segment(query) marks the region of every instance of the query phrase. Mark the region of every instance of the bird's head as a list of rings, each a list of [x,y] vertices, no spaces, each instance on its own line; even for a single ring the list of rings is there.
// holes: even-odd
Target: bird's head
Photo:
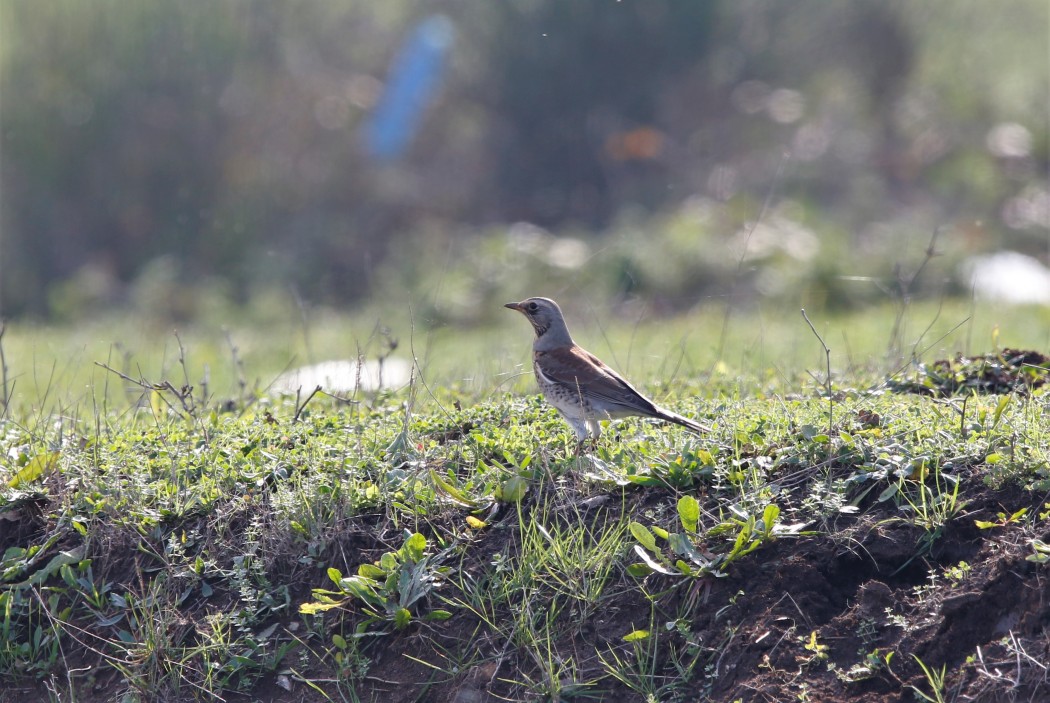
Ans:
[[[506,303],[504,307],[521,312],[529,321],[535,329],[537,338],[542,337],[551,330],[555,330],[555,334],[564,334],[565,338],[569,338],[561,310],[556,302],[550,299],[541,297],[532,297],[519,302]]]

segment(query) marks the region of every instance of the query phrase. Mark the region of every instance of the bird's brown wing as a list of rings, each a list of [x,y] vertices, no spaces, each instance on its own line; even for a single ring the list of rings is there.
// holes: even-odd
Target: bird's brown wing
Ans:
[[[554,382],[570,388],[578,388],[580,393],[605,409],[614,412],[620,408],[624,411],[650,415],[659,415],[659,410],[655,404],[639,392],[628,382],[594,355],[575,345],[565,349],[557,349],[545,352],[537,352],[536,362],[544,376]]]

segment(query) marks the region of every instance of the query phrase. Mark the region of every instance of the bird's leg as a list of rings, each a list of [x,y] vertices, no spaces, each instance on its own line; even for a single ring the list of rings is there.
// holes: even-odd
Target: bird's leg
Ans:
[[[585,447],[591,451],[596,450],[602,429],[598,420],[594,418],[586,419],[584,425],[586,434],[580,438],[581,447]]]
[[[585,444],[590,434],[588,423],[585,419],[570,417],[564,413],[562,413],[565,418],[569,423],[577,440],[577,444],[573,456],[579,456],[582,452]]]

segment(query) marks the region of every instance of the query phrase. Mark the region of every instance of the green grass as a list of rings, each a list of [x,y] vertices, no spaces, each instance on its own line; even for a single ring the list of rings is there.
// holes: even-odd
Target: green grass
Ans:
[[[407,310],[362,312],[350,317],[324,308],[302,313],[279,306],[269,314],[252,313],[238,328],[214,323],[164,323],[132,315],[89,320],[72,327],[8,322],[3,339],[8,369],[8,391],[14,408],[89,407],[94,404],[127,402],[121,380],[96,364],[103,363],[137,378],[203,385],[213,395],[230,398],[264,390],[285,369],[332,359],[374,358],[387,351],[392,340],[398,345],[393,355],[416,360],[420,373],[436,388],[479,399],[507,389],[526,393],[534,387],[529,366],[530,329],[508,311],[486,327],[446,325],[434,328]],[[809,372],[824,369],[824,353],[796,308],[775,307],[733,312],[727,322],[723,305],[714,302],[678,319],[653,319],[645,307],[625,312],[585,306],[566,309],[575,340],[635,381],[665,394],[701,380],[721,393],[734,386],[748,394],[763,386],[796,393]],[[893,373],[912,357],[925,360],[985,352],[1000,347],[1043,349],[1050,347],[1050,310],[1040,306],[1016,307],[948,301],[918,304],[902,312],[892,304],[851,313],[809,313],[815,325],[832,350],[833,371],[853,381]]]
[[[893,350],[893,309],[813,321],[832,350],[833,394],[824,393],[824,351],[797,313],[734,315],[721,360],[716,357],[722,312],[710,309],[676,321],[577,324],[577,338],[672,408],[715,427],[706,437],[636,419],[614,423],[593,452],[578,456],[569,427],[533,393],[526,367],[530,331],[513,315],[496,330],[401,330],[401,349],[413,348],[420,368],[410,387],[342,400],[269,398],[257,391],[291,361],[373,354],[383,346],[371,323],[329,317],[315,329],[231,330],[236,356],[219,330],[193,329],[174,337],[130,323],[88,324],[73,330],[9,326],[3,339],[11,397],[0,435],[0,677],[11,686],[39,686],[57,700],[77,700],[96,680],[128,700],[208,699],[275,684],[323,700],[392,700],[386,684],[407,666],[416,695],[441,687],[474,687],[514,700],[683,700],[717,688],[744,621],[735,615],[766,559],[810,542],[857,550],[859,525],[875,531],[906,530],[907,542],[887,573],[940,573],[935,550],[962,525],[985,520],[987,535],[1010,534],[1017,545],[1045,534],[1049,522],[1041,501],[1050,487],[1048,394],[935,398],[890,393],[881,385],[919,348],[923,360],[1001,346],[1046,348],[1047,312],[1004,310],[995,333],[991,309],[948,305],[916,308]],[[941,693],[966,669],[904,649],[885,671],[893,690]],[[1005,487],[1014,503],[1000,506],[1009,520],[984,507],[982,491]],[[93,364],[97,360],[170,389],[144,390]]]

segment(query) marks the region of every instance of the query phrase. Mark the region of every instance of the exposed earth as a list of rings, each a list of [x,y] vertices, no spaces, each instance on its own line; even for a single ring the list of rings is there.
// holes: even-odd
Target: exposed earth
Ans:
[[[844,517],[831,527],[832,536],[781,539],[734,564],[728,577],[678,587],[658,575],[649,576],[651,593],[670,588],[660,599],[656,621],[679,622],[682,648],[695,644],[702,661],[691,685],[662,700],[887,702],[923,700],[912,688],[936,699],[917,659],[934,672],[946,666],[945,701],[1050,701],[1050,576],[1045,565],[1026,560],[1032,551],[1018,524],[977,529],[975,519],[994,521],[1005,506],[1040,511],[1050,496],[1033,502],[1031,493],[1018,489],[984,487],[979,475],[969,475],[961,492],[972,497],[963,514],[949,524],[927,552],[921,553],[924,530],[888,520],[892,515],[878,505],[865,506],[859,518]],[[539,672],[526,655],[476,635],[479,619],[459,609],[449,621],[427,626],[427,640],[412,632],[379,637],[367,650],[374,659],[359,700],[453,703],[522,699],[521,688],[504,680]],[[577,680],[602,679],[592,694],[609,701],[645,700],[605,675],[595,652],[615,651],[630,659],[633,645],[623,642],[624,634],[647,625],[649,606],[638,588],[624,588],[556,647],[559,652],[578,656]],[[472,544],[466,570],[482,570],[496,553],[516,550],[516,531],[495,526]],[[660,508],[670,497],[657,491],[632,489],[622,507],[614,500],[594,510],[594,524],[616,520],[624,508],[634,515]],[[295,681],[288,692],[274,682],[258,687],[250,696],[228,694],[227,701],[323,701],[329,699]],[[436,647],[476,653],[478,664],[451,676],[418,662],[448,666]],[[115,678],[102,669],[93,686],[81,685],[79,701],[116,701]],[[0,694],[0,701],[47,700],[44,689],[14,686]],[[353,541],[363,558],[383,551],[358,532]],[[676,671],[666,652],[653,664],[660,675],[673,678]],[[303,671],[309,678],[326,679],[325,671]],[[69,654],[89,665],[90,653]],[[1050,542],[1050,530],[1039,538]]]

